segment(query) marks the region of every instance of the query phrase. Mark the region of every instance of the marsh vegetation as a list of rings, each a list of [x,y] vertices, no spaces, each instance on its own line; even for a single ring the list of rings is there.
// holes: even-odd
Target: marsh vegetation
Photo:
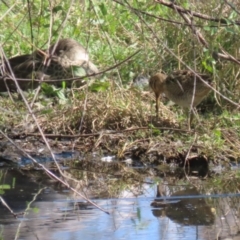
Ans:
[[[147,176],[164,178],[166,176],[173,177],[174,181],[184,178],[190,185],[189,176],[204,178],[209,177],[206,187],[210,193],[232,191],[239,191],[239,172],[221,173],[221,177],[212,170],[217,164],[229,171],[233,163],[237,166],[240,155],[240,115],[239,111],[240,85],[239,74],[240,56],[240,32],[239,27],[240,3],[213,0],[205,1],[187,0],[183,1],[147,0],[57,1],[0,1],[1,24],[0,45],[1,63],[7,62],[8,58],[32,53],[41,49],[45,50],[62,38],[71,38],[76,40],[86,48],[93,63],[97,66],[99,73],[80,77],[84,84],[70,87],[66,79],[62,79],[56,86],[42,81],[38,90],[32,88],[16,92],[2,92],[0,98],[0,117],[1,157],[15,150],[20,154],[13,161],[18,162],[20,155],[32,157],[31,153],[50,155],[54,161],[51,167],[61,172],[61,168],[55,160],[53,152],[70,150],[82,153],[81,157],[70,163],[63,164],[72,170],[64,174],[61,183],[67,186],[66,179],[75,178],[79,180],[83,176],[82,172],[101,172],[106,180],[105,188],[114,189],[109,182],[118,187],[119,180],[126,180],[125,184],[120,184],[122,188],[145,181]],[[187,126],[187,116],[182,108],[169,102],[167,98],[161,96],[159,107],[159,116],[156,120],[155,103],[155,95],[144,85],[136,84],[135,80],[148,78],[158,72],[170,74],[175,70],[186,70],[193,72],[198,72],[209,75],[212,79],[211,92],[198,106],[191,130]],[[89,153],[93,159],[96,153],[99,158],[110,155],[116,157],[119,161],[110,165],[103,161],[94,161],[88,160]],[[129,165],[139,166],[145,170],[128,169]],[[45,166],[44,171],[52,177],[50,170]],[[0,81],[6,80],[0,74]],[[180,167],[180,171],[176,170],[175,166]],[[13,81],[18,79],[13,76]]]

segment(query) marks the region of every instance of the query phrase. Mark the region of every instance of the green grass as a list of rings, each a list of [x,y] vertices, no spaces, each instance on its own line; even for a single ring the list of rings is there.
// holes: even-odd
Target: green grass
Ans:
[[[91,133],[103,130],[122,130],[133,127],[147,127],[152,124],[154,115],[153,100],[149,95],[147,97],[128,88],[133,76],[140,74],[152,74],[161,69],[167,73],[177,69],[185,69],[184,64],[199,71],[210,72],[213,76],[216,89],[232,101],[239,102],[240,93],[239,74],[239,66],[232,62],[214,59],[213,52],[221,49],[238,58],[238,50],[240,46],[239,26],[233,23],[240,17],[235,11],[223,2],[211,0],[203,3],[193,3],[189,0],[181,1],[181,6],[212,17],[227,19],[227,25],[194,17],[193,22],[209,44],[208,48],[204,47],[194,35],[190,27],[186,25],[180,15],[171,9],[157,3],[145,0],[138,1],[134,0],[124,1],[120,4],[112,0],[90,1],[64,2],[59,1],[51,2],[43,0],[31,1],[21,1],[21,6],[11,0],[0,8],[1,26],[0,43],[7,57],[33,52],[37,48],[47,48],[49,43],[55,42],[59,37],[64,38],[71,37],[82,43],[88,50],[93,61],[101,71],[125,59],[137,51],[141,50],[136,56],[113,70],[98,77],[93,85],[84,90],[67,92],[64,88],[57,89],[46,87],[42,91],[37,103],[33,107],[42,128],[49,133],[62,133],[67,134],[78,133],[81,118],[84,119],[81,133]],[[170,130],[162,130],[161,127],[177,128],[184,129],[186,117],[177,106],[171,113],[162,106],[162,117],[160,126],[155,126],[147,133],[126,134],[126,138],[131,137],[129,147],[142,136],[172,143],[182,142],[175,150],[187,151],[192,143],[201,147],[201,151],[214,158],[225,153],[227,158],[233,155],[234,159],[239,159],[239,151],[240,117],[236,107],[218,95],[212,93],[206,101],[209,105],[205,112],[206,118],[200,114],[202,126],[196,127],[197,133],[187,133]],[[5,109],[0,118],[0,122],[3,129],[19,126],[25,121],[26,110],[24,104],[18,101],[13,104],[9,99],[1,98],[1,107]],[[118,147],[126,147],[123,139],[116,142]],[[45,95],[55,96],[48,101]],[[32,96],[28,95],[28,101],[32,101]],[[16,110],[21,112],[20,116],[15,114]],[[233,139],[227,137],[234,133]]]

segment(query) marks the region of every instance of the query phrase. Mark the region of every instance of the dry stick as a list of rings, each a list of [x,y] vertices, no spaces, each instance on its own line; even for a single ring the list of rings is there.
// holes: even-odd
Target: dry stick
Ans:
[[[71,7],[69,7],[64,19],[57,29],[54,31],[53,30],[53,35],[54,37],[57,33],[60,37],[62,34],[63,29],[65,26],[65,24],[68,18],[70,13],[70,9],[72,8],[74,1],[75,0],[72,0],[70,6]],[[59,37],[58,40],[60,39]]]
[[[196,76],[200,77],[200,80],[206,84],[209,87],[216,93],[218,94],[226,100],[233,104],[234,105],[238,107],[240,107],[240,105],[239,104],[234,102],[228,98],[223,95],[210,85],[199,76],[198,74],[185,64],[186,67],[196,75],[194,76]],[[192,24],[191,28],[193,32],[193,33],[200,41],[204,47],[208,48],[209,44],[208,43],[204,38],[200,32],[196,30],[196,29]],[[172,3],[171,6],[173,6],[177,13],[179,13],[182,18],[189,24],[191,23],[190,19],[185,15],[182,13],[184,13],[183,11],[179,11],[179,8],[176,7],[178,6]],[[192,14],[193,17],[193,13],[190,11],[185,12],[188,14]],[[240,63],[239,61],[238,61],[230,55],[239,65]],[[170,48],[169,51],[171,51]],[[225,55],[226,57],[226,52]],[[181,59],[180,61],[182,62]],[[228,56],[229,58],[229,55]]]
[[[240,11],[237,10],[235,6],[231,3],[230,3],[226,0],[223,1],[226,3],[229,7],[230,5],[230,8],[234,11],[239,15],[240,15]]]
[[[31,1],[27,0],[27,8],[28,18],[28,22],[30,26],[30,30],[31,42],[33,42],[34,37],[33,33],[33,29],[32,25],[33,27],[32,21],[32,17],[30,13],[30,2]]]
[[[209,17],[209,16],[194,12],[183,8],[173,3],[166,2],[162,0],[156,0],[154,1],[158,3],[164,5],[173,9],[179,13],[189,25],[187,26],[192,26],[194,27],[194,31],[193,31],[195,35],[198,35],[198,38],[202,41],[200,41],[207,49],[209,45],[207,42],[203,37],[200,32],[197,31],[194,26],[189,24],[185,17],[182,16],[185,14],[191,13],[191,15],[197,17],[207,20],[218,22],[222,23],[222,21],[226,22],[226,20],[224,19],[218,19]],[[215,53],[216,57],[229,61],[231,61],[239,65],[240,65],[240,60],[235,58],[229,54],[228,54],[225,52],[221,53]],[[240,25],[240,22],[235,22],[236,25]]]
[[[108,214],[110,213],[100,207],[95,203],[90,200],[69,185],[69,184],[58,177],[44,166],[44,165],[40,163],[25,151],[23,149],[16,145],[16,143],[11,139],[1,130],[0,129],[0,133],[12,144],[27,157],[30,159],[41,168],[46,171],[47,174],[51,177],[55,179],[60,182],[75,193],[94,206],[100,210]]]
[[[208,43],[199,31],[197,31],[194,25],[191,25],[191,28],[193,33],[202,45],[204,45],[204,47],[209,48],[209,44]],[[187,14],[184,14],[176,9],[175,4],[173,4],[176,11],[184,20],[186,22],[189,24],[191,23],[190,19],[185,15]],[[231,57],[233,56],[231,56],[225,52],[223,51],[225,50],[221,49],[222,52],[224,52],[225,56]],[[193,12],[188,12],[191,13]],[[235,58],[234,60],[236,60]],[[196,75],[195,76],[196,78]]]
[[[12,12],[12,10],[15,6],[16,5],[18,4],[17,0],[11,7],[9,6],[8,5],[9,9],[0,17],[0,21],[1,23],[3,19],[11,10]],[[3,0],[0,1],[2,1],[6,4]]]
[[[79,127],[78,131],[80,132],[82,128],[84,120],[84,118],[86,114],[87,107],[88,93],[89,82],[87,82],[87,87],[85,91],[86,92],[83,106],[83,110],[81,118]]]
[[[50,47],[51,35],[53,23],[52,11],[49,12],[51,12],[50,17],[50,23],[49,32],[48,45],[47,43],[48,48]],[[41,88],[40,84],[37,88],[32,101],[31,102],[30,107],[32,108],[34,103],[36,100],[40,92]],[[43,70],[46,66],[47,67],[50,65],[51,61],[47,61],[46,63],[47,55],[48,54],[44,54],[45,56],[43,67]],[[40,80],[43,81],[44,76],[42,75]]]
[[[192,31],[197,38],[204,47],[209,48],[209,44],[207,42],[201,34],[195,27],[192,23],[192,21],[184,14],[183,13],[183,12],[178,11],[177,8],[175,8],[176,5],[174,4],[174,8],[177,13],[179,13],[179,14],[190,27]],[[192,17],[193,17],[192,12],[193,11],[189,11],[187,14],[191,16]]]
[[[13,30],[12,32],[18,31],[17,32],[21,38],[33,47],[39,51],[42,51],[38,49],[40,48],[37,48],[34,44],[29,41],[29,39],[22,34],[21,31],[18,30],[18,26],[19,27],[21,23],[27,15],[27,13],[25,13],[25,16],[21,19],[23,20],[19,21],[17,26],[16,27],[11,23],[13,22],[8,22]],[[67,13],[66,14],[65,18],[60,26],[55,31],[53,35],[55,35],[57,32],[60,36],[63,30],[64,25],[66,22],[66,21],[68,18],[72,4],[73,6],[73,0],[71,2],[70,8],[69,8]],[[5,42],[1,45],[0,46],[1,46],[5,44]],[[46,44],[45,42],[44,46]],[[60,35],[59,33],[60,31]],[[46,54],[45,52],[44,54]]]
[[[3,51],[3,49],[0,45],[0,53],[3,64],[1,65],[0,66],[0,71],[1,69],[0,76],[3,76],[4,75],[6,71],[4,62],[8,59],[5,58],[5,55]],[[16,103],[15,102],[13,98],[10,90],[6,82],[7,81],[4,77],[3,81],[5,86],[7,90],[8,95],[10,98],[12,102],[12,103]],[[2,80],[1,77],[0,80]]]
[[[18,23],[16,27],[14,27],[16,26],[12,27],[12,22],[9,22],[7,23],[11,25],[11,29],[13,29],[9,35],[10,36],[16,31],[18,31],[19,34],[20,32],[21,37],[25,40],[27,39],[24,37],[23,36],[21,33],[20,31],[19,33],[18,29],[21,24],[26,17],[27,17],[27,13],[25,13],[25,15],[23,17]],[[5,42],[4,42],[0,45],[2,46],[9,40],[7,39],[6,38]],[[15,14],[17,13],[12,13]],[[17,1],[16,2],[17,4]]]
[[[78,134],[72,135],[54,134],[44,134],[46,137],[51,138],[71,138],[90,137],[99,136],[103,134],[104,132],[104,135],[118,134],[135,131],[142,130],[152,130],[152,128],[150,127],[139,127],[135,128],[131,128],[120,131],[110,131],[102,132],[87,134]],[[164,127],[155,127],[156,129],[163,130],[168,130],[182,132],[189,132],[189,130],[180,129]],[[27,133],[23,135],[26,136],[35,136],[37,137],[42,135],[38,133]],[[18,134],[14,136],[19,136],[19,134]],[[20,137],[23,138],[23,137],[24,136]]]
[[[58,35],[57,42],[58,42],[62,34],[63,28],[64,27],[69,15],[71,9],[73,4],[74,0],[72,0],[67,12],[65,18],[62,23],[58,30]],[[48,67],[50,65],[51,61],[51,57],[54,53],[56,49],[57,45],[56,43],[53,48],[51,53],[47,52],[47,55],[45,52],[44,56],[45,54],[46,56],[44,64],[44,67]],[[49,50],[51,40],[53,24],[52,8],[51,7],[50,23],[49,33],[48,44],[48,48]],[[37,90],[31,103],[31,107],[32,107],[40,91],[41,87],[42,86],[38,86]],[[49,0],[49,5],[51,6],[51,1]],[[41,80],[42,82],[43,80],[43,75]],[[41,49],[40,51],[42,52]],[[61,30],[60,28],[61,26]]]
[[[133,7],[128,4],[128,6],[126,6],[122,3],[116,0],[112,0],[115,2],[130,9],[131,11],[136,12],[152,17],[163,21],[186,26],[191,26],[191,24],[186,24],[174,21],[159,17],[156,16],[143,11],[139,9],[137,9]],[[197,13],[193,12],[196,14],[192,14],[196,17],[202,16],[202,18],[208,20],[224,24],[223,26],[238,25],[240,25],[240,22],[238,22],[232,21],[231,24],[225,21],[225,19],[212,18],[206,15],[203,15],[199,13]],[[215,53],[216,56],[222,59],[233,62],[239,65],[240,65],[240,60],[235,58],[229,54],[223,51],[222,52],[224,53]],[[171,5],[173,4],[168,2],[167,3],[163,1],[159,1],[155,0],[156,2],[164,5],[168,7],[175,8]],[[194,27],[204,27],[201,25],[194,25]],[[181,11],[179,10],[184,8],[177,8],[178,10],[179,13]],[[188,12],[189,10],[184,9],[184,12]],[[217,26],[211,26],[214,27],[219,27]]]
[[[167,19],[162,17],[157,16],[144,11],[140,9],[135,8],[131,6],[130,6],[126,8],[130,8],[132,10],[140,12],[140,13],[153,18],[167,22],[176,24],[184,26],[188,26],[190,25],[182,22],[180,22],[176,21]],[[229,22],[225,23],[221,23],[221,26],[228,26],[237,25],[237,23],[233,21],[231,21],[230,25]],[[123,3],[118,1],[119,0],[112,0],[118,4],[123,6],[126,7]],[[193,26],[198,27],[204,27],[204,25],[196,24]],[[218,25],[217,25],[213,25],[208,27],[214,27],[212,28],[219,27]],[[240,23],[239,24],[240,26]]]
[[[13,211],[1,196],[0,195],[0,200],[2,203],[2,205],[6,207],[15,218],[19,215],[23,215],[23,213],[19,213],[17,214],[13,212]]]
[[[142,50],[138,50],[127,58],[120,62],[104,70],[97,73],[95,73],[88,75],[82,76],[84,77],[80,77],[65,79],[64,81],[68,81],[79,80],[84,79],[88,77],[91,77],[102,74],[106,72],[110,71],[115,68],[116,68],[121,65],[127,62],[141,51]],[[4,81],[11,80],[12,80],[16,79],[18,81],[33,81],[30,79],[26,79],[14,78],[14,79],[12,77],[8,78],[4,78]],[[31,101],[30,107],[32,108],[33,103],[34,103],[36,98],[35,98],[40,90],[40,85],[37,89],[37,92],[34,97],[32,103]],[[43,82],[45,82],[49,83],[54,82],[61,81],[63,80],[58,79],[60,80],[48,80]],[[42,80],[36,79],[34,81],[42,82]],[[47,54],[41,50],[38,50],[45,55]],[[10,68],[11,69],[10,65],[8,61],[6,61],[6,62]],[[8,87],[6,83],[7,89]],[[7,60],[6,56],[5,59]]]
[[[195,143],[197,138],[197,134],[195,132],[194,137],[194,138],[192,142],[190,147],[189,148],[184,160],[184,172],[185,176],[189,181],[189,178],[186,172],[186,164],[189,156],[194,144]]]
[[[88,19],[87,24],[88,27],[86,28],[88,29],[86,38],[87,48],[88,51],[89,46],[91,31],[92,24],[91,13],[90,9],[94,8],[93,7],[92,5],[91,7],[92,2],[89,3],[88,11],[86,11],[86,9],[83,10],[82,8],[80,11],[84,11],[84,17],[87,15],[86,19],[87,18]],[[83,9],[84,8],[85,8],[85,4],[84,5]],[[81,5],[80,6],[81,8]]]
[[[223,18],[214,18],[207,15],[192,11],[191,12],[191,13],[194,17],[198,17],[198,18],[210,21],[225,24],[229,24],[227,23],[231,20],[227,20]],[[184,8],[180,6],[175,4],[172,2],[167,2],[163,0],[156,0],[154,1],[170,8],[175,9],[176,7],[177,11],[179,11],[183,13],[188,14],[191,11],[189,10]],[[240,25],[240,21],[231,21],[232,23],[236,25]]]
[[[190,71],[196,75],[203,83],[216,93],[218,94],[224,99],[229,102],[238,107],[240,107],[240,105],[237,103],[228,98],[222,94],[205,81],[204,80],[201,76],[197,73],[183,61],[165,44],[157,35],[153,30],[139,14],[134,11],[133,11],[138,17],[142,19],[142,20],[147,27],[152,33],[157,40],[162,43],[163,48],[176,58],[176,59]],[[236,59],[236,62],[240,64],[240,61],[239,63]]]
[[[50,19],[49,34],[47,46],[48,46],[48,48],[50,47],[52,35],[53,25],[53,8],[51,3],[53,3],[53,1],[49,0],[48,3],[49,1],[50,13],[49,17]]]
[[[26,37],[25,38],[22,34],[18,29],[18,27],[19,27],[21,23],[27,15],[27,12],[24,17],[22,19],[14,29],[13,32],[17,31],[18,33],[21,37],[23,39],[27,42],[31,44],[31,46],[36,48],[37,49],[33,43],[29,42],[29,41]],[[6,87],[11,100],[14,102],[8,87],[6,83],[6,80],[8,80],[8,78],[4,78],[4,82]],[[5,55],[6,54],[2,54],[3,57],[4,55],[4,59],[6,63],[8,61]],[[44,55],[45,55],[47,54],[43,51],[39,49],[37,50],[42,53]],[[10,66],[9,62],[8,64],[8,68]],[[0,45],[1,46],[5,44],[4,42],[2,45]],[[32,81],[32,79],[28,79],[31,81]],[[11,76],[10,79],[12,80]],[[39,89],[36,90],[38,91],[41,89],[37,90]],[[35,99],[35,96],[34,97],[33,99]],[[3,51],[2,48],[1,51]],[[34,94],[36,95],[38,93]],[[1,81],[1,77],[0,79]],[[31,105],[32,107],[32,104]]]
[[[175,4],[174,3],[174,8],[176,12],[180,14],[180,15],[184,20],[184,21],[188,23],[193,32],[196,36],[199,42],[200,42],[207,47],[208,47],[208,43],[205,40],[200,33],[198,34],[195,27],[193,23],[193,15],[192,15],[190,10],[189,15],[191,14],[191,20],[185,15],[181,12],[177,12],[179,11],[175,8]],[[190,130],[191,118],[191,111],[193,112],[196,117],[196,111],[192,110],[194,109],[193,106],[195,97],[196,89],[196,75],[194,75],[194,86],[193,91],[190,108],[188,115],[188,127]],[[196,58],[195,47],[193,52],[194,56],[194,69],[196,73]],[[199,122],[199,119],[198,120]]]
[[[13,104],[15,103],[14,99],[13,98],[10,90],[6,81],[8,80],[4,79],[3,80],[4,84],[7,90],[8,95]],[[0,69],[3,70],[0,74],[3,76],[4,75],[4,71],[5,71],[7,70],[3,69],[4,67],[4,63]],[[2,47],[0,50],[1,54],[1,58],[3,54],[4,56],[3,51],[3,50]]]
[[[31,204],[36,200],[38,195],[40,195],[43,190],[47,188],[46,187],[39,189],[39,190],[34,196],[32,200],[33,201],[30,201],[27,205],[27,207],[24,212],[23,216],[24,218],[27,214],[27,211],[31,209]],[[14,240],[18,240],[19,239],[19,235],[20,233],[21,227],[24,221],[21,221],[18,226],[15,236]]]
[[[55,157],[47,140],[44,134],[42,129],[39,124],[36,117],[26,99],[18,83],[18,82],[14,76],[14,73],[13,73],[10,65],[8,61],[7,63],[16,86],[30,114],[35,122],[38,129],[50,153],[52,158],[54,161],[60,174],[66,178],[66,176],[65,176],[57,162]],[[69,186],[70,185],[56,176],[43,165],[39,163],[22,149],[20,148],[9,138],[0,130],[0,133],[4,136],[16,147],[25,154],[34,162],[44,169],[48,174],[56,179],[62,183],[70,189],[76,193],[87,201],[95,206],[99,209],[107,213],[109,213],[108,212],[104,210],[88,199],[80,193],[71,187]]]
[[[72,78],[64,79],[64,81],[69,81],[80,80],[90,77],[94,77],[95,76],[100,75],[107,72],[112,70],[123,64],[127,62],[141,51],[142,50],[139,50],[137,51],[122,61],[104,70],[100,71],[97,73],[95,73],[87,75],[80,77],[76,77]],[[45,80],[43,81],[47,83],[58,82],[63,81],[62,79],[57,79],[55,80]],[[18,78],[13,78],[15,79],[18,81],[32,81],[32,79]],[[6,77],[5,80],[12,80],[14,79],[11,77]],[[34,81],[38,82],[42,82],[42,80],[38,79],[34,79]],[[45,52],[44,54],[46,54]],[[7,59],[6,57],[5,59]],[[7,60],[6,62],[8,62]]]
[[[61,25],[61,29],[59,30],[58,28],[58,30],[59,35],[58,33],[57,44],[58,42],[59,41],[62,34],[63,29],[66,23],[70,13],[71,9],[73,5],[74,0],[71,0],[70,7],[69,7],[64,20],[63,21]],[[55,48],[53,48],[51,53],[50,54],[51,57],[54,53],[56,49],[57,45],[56,43],[54,47]],[[51,1],[49,0],[50,2],[51,4]],[[50,44],[49,45],[50,47]]]
[[[28,43],[29,44],[30,44],[37,49],[35,45],[32,45],[34,44],[30,42],[28,38],[23,35],[18,29],[18,28],[21,24],[21,23],[27,15],[27,12],[20,22],[17,23],[19,24],[15,27],[16,26],[11,23],[13,22],[8,22],[8,23],[11,27],[12,29],[13,27],[13,31],[12,31],[14,34],[15,30],[19,35],[20,37],[21,35],[21,39],[22,39]],[[6,43],[4,42],[2,45],[3,45]],[[6,41],[7,43],[7,40]]]
[[[110,48],[113,58],[116,64],[116,60],[113,49],[112,48],[109,38],[109,37],[106,31],[103,30],[102,25],[101,23],[100,26],[106,38],[108,44]],[[120,87],[116,81],[116,83],[120,90],[122,86],[122,79],[118,69],[117,68],[117,73],[119,78],[121,81],[121,85]],[[100,19],[99,15],[98,15],[96,10],[94,6],[95,6],[92,0],[89,1],[91,2],[95,13],[99,21]]]

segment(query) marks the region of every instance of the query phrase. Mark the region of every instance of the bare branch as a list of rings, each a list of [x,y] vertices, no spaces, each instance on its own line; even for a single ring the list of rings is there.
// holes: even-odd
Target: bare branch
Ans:
[[[223,23],[226,23],[226,21],[227,20],[223,19],[212,18],[206,15],[202,14],[189,10],[183,8],[171,2],[172,3],[167,2],[163,0],[154,0],[157,2],[161,4],[171,8],[175,10],[185,21],[191,28],[193,33],[204,47],[207,48],[209,48],[209,44],[208,43],[200,32],[200,31],[197,30],[193,24],[192,26],[190,19],[185,15],[189,15],[201,18],[207,20]],[[237,59],[225,51],[221,50],[223,52],[214,52],[212,56],[218,59],[219,58],[236,63],[236,64],[240,65],[240,59]],[[236,22],[234,23],[240,25],[240,22]]]
[[[198,17],[198,18],[206,20],[223,24],[227,24],[228,26],[229,22],[233,23],[231,24],[240,25],[240,21],[237,21],[227,20],[223,18],[214,18],[207,15],[192,11],[188,9],[186,9],[180,6],[175,4],[172,2],[167,2],[163,0],[155,0],[155,2],[156,2],[163,5],[173,9],[174,11],[175,9],[179,12],[183,12],[181,13],[187,14],[191,13],[194,17]]]

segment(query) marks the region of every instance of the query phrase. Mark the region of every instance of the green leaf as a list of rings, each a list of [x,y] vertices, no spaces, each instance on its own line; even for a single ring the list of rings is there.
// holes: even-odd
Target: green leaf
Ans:
[[[150,124],[149,123],[149,128],[152,129],[152,133],[155,137],[156,136],[160,135],[160,130],[155,127],[154,125]]]
[[[57,95],[59,99],[63,100],[67,100],[67,98],[65,96],[63,89],[58,90],[56,91],[56,95]]]
[[[39,208],[35,207],[31,208],[34,213],[39,213]]]
[[[202,61],[202,66],[203,64],[204,69],[211,73],[213,73],[213,66],[212,68],[211,64],[208,64],[210,63],[206,60],[204,61]]]
[[[110,82],[95,82],[89,87],[91,91],[96,92],[102,92],[108,90],[109,86],[110,86],[109,83]]]
[[[103,15],[103,16],[107,15],[107,10],[105,6],[106,5],[102,3],[102,4],[99,5],[99,7]]]
[[[232,20],[237,19],[235,18],[239,15],[234,11],[232,11],[229,17],[229,19],[234,19]]]
[[[87,75],[87,74],[84,68],[82,67],[76,66],[72,66],[72,70],[73,76],[78,77],[84,76]]]
[[[49,114],[53,112],[53,110],[49,108],[47,109],[45,109],[41,110],[41,114]]]
[[[206,31],[211,31],[211,27],[207,26],[205,26],[202,28]]]
[[[226,31],[233,34],[237,34],[236,33],[233,28],[230,27],[226,27]]]
[[[0,189],[0,195],[2,195],[6,192],[4,190]]]
[[[62,11],[63,9],[61,5],[59,5],[57,6],[52,9],[53,13],[57,13],[58,11]]]
[[[42,89],[44,93],[51,94],[54,92],[53,86],[48,84],[44,82],[41,84],[41,89]]]
[[[67,98],[65,97],[64,88],[59,88],[61,89],[56,88],[54,85],[50,85],[46,83],[42,83],[41,87],[45,95],[49,97],[57,97],[64,102],[66,102]],[[63,86],[67,85],[63,83]]]
[[[50,24],[44,24],[43,27],[45,28],[49,28],[50,26]]]
[[[11,189],[11,186],[8,184],[2,184],[1,186],[0,184],[0,188],[1,190],[6,189],[4,190],[8,189]]]
[[[217,138],[221,138],[221,134],[222,136],[221,131],[220,129],[216,129],[215,128],[214,133]]]
[[[228,25],[232,24],[232,21],[226,18],[222,18],[226,21],[227,26]]]

